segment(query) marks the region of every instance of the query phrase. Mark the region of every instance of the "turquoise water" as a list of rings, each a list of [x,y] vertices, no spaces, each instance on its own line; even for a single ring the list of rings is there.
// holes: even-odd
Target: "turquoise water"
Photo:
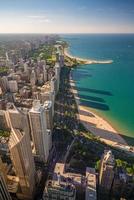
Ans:
[[[102,60],[113,60],[113,64],[95,64],[79,66],[72,71],[73,78],[76,82],[76,86],[81,100],[81,104],[91,108],[100,115],[109,121],[120,133],[130,137],[134,137],[134,35],[130,34],[125,35],[113,34],[115,35],[98,34],[94,35],[66,35],[62,36],[70,45],[70,53],[75,56],[78,56],[84,58],[88,58]]]

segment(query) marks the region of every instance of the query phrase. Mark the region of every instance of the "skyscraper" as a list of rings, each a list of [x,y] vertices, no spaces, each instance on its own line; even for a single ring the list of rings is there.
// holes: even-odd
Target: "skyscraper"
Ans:
[[[34,70],[32,70],[30,77],[30,82],[33,87],[36,83],[36,75]]]
[[[9,86],[10,92],[14,93],[18,91],[18,85],[16,80],[10,80],[9,82]]]
[[[8,126],[11,128],[23,130],[25,133],[30,134],[29,120],[28,117],[27,109],[18,109],[17,106],[16,108],[14,104],[10,103],[9,103],[7,107],[6,118],[7,118]]]
[[[19,181],[20,189],[17,194],[20,199],[33,199],[34,192],[35,188],[35,166],[31,148],[30,143],[29,137],[26,133],[21,131],[18,129],[12,129],[11,132],[8,145],[9,145],[9,149],[11,154],[11,158],[16,174],[17,177],[19,177]]]
[[[4,110],[0,110],[0,129],[4,129],[4,130],[8,128],[6,117],[6,111]]]
[[[0,170],[0,200],[11,200],[11,197],[8,191],[6,183],[2,172]]]
[[[50,101],[45,101],[44,104],[44,108],[46,119],[46,124],[48,130],[49,128],[52,132],[53,126],[53,121],[52,106],[52,102]]]
[[[36,156],[37,154],[38,156],[39,161],[46,162],[48,162],[47,161],[49,154],[48,143],[48,136],[47,131],[46,118],[45,109],[43,105],[41,105],[39,100],[35,100],[33,103],[33,107],[32,108],[29,112],[29,114],[31,129],[32,137],[36,152]]]
[[[57,92],[59,90],[60,76],[60,67],[59,63],[56,63],[55,66],[55,77],[57,81]]]
[[[100,189],[106,192],[109,192],[111,188],[113,181],[114,177],[114,173],[115,161],[114,156],[113,156],[111,151],[109,150],[105,150],[103,156],[102,154],[101,162],[100,173],[99,177],[99,181]]]

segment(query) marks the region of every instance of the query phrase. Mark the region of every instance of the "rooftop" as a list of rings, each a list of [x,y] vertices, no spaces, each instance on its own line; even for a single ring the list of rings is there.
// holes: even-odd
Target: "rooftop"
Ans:
[[[93,168],[88,168],[87,166],[86,171],[87,184],[86,189],[86,200],[96,200],[96,176],[95,169]]]

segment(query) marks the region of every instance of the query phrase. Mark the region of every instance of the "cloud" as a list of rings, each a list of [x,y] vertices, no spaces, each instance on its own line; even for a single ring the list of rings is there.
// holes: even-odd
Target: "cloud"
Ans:
[[[28,16],[28,18],[37,19],[42,19],[46,18],[46,16],[40,15],[30,15],[32,16]]]
[[[26,17],[32,20],[31,23],[33,22],[33,19],[35,23],[51,23],[51,19],[48,18],[44,15],[31,15]],[[29,23],[30,23],[30,22],[29,21]]]
[[[51,23],[51,20],[46,18],[47,19],[38,20],[38,22],[43,23]]]

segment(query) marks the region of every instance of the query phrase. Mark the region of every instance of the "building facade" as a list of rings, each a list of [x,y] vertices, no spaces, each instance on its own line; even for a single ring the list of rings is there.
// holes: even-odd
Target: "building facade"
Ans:
[[[29,139],[28,135],[24,132],[23,132],[18,129],[13,129],[12,128],[11,133],[9,140],[9,143],[8,143],[11,156],[11,158],[16,174],[17,178],[18,176],[19,178],[20,191],[17,192],[18,197],[21,199],[33,199],[34,194],[35,190],[35,166]]]
[[[31,132],[32,138],[35,148],[36,154],[38,157],[39,161],[43,162],[47,162],[49,154],[48,143],[47,125],[46,114],[45,115],[45,110],[44,106],[40,104],[40,101],[36,100],[33,102],[33,106],[32,108],[29,112],[30,123],[31,127]]]
[[[109,150],[105,150],[103,156],[102,154],[101,163],[99,178],[99,186],[101,191],[103,191],[107,193],[109,193],[111,189],[114,177],[114,173],[115,161],[114,157],[111,151]]]
[[[11,197],[8,191],[8,190],[4,177],[2,172],[0,172],[0,200],[11,200]]]

